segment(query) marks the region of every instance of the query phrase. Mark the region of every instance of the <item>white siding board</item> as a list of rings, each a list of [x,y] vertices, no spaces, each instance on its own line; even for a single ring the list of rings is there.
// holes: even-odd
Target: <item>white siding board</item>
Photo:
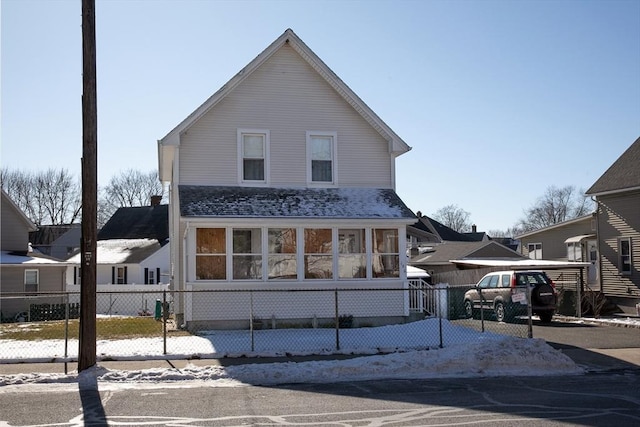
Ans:
[[[271,186],[306,186],[306,130],[335,131],[338,136],[338,185],[392,188],[392,173],[388,143],[290,47],[284,45],[280,50],[206,114],[182,136],[180,150],[181,184],[209,185],[237,185],[237,151],[236,128],[252,128],[267,129],[271,130]]]

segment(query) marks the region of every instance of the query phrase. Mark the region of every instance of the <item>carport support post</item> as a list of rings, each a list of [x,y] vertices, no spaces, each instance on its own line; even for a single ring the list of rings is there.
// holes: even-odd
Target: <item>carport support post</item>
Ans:
[[[527,304],[528,337],[529,338],[533,338],[532,312],[531,295],[531,287],[528,283],[526,286]]]
[[[582,294],[581,290],[582,286],[582,281],[583,269],[580,269],[580,278],[577,280],[579,281],[576,285],[576,314],[578,318],[582,317],[581,303],[582,299]]]
[[[162,313],[163,323],[163,354],[166,355],[167,353],[167,327],[168,309],[166,299],[166,289],[163,289],[163,303],[162,307],[163,309]]]

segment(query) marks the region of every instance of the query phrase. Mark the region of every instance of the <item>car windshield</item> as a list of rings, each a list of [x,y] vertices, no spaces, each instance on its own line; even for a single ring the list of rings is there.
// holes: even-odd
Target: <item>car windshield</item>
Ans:
[[[517,285],[524,285],[528,284],[531,285],[544,284],[548,284],[547,278],[545,274],[541,272],[535,272],[533,273],[519,273],[515,276],[517,276]]]

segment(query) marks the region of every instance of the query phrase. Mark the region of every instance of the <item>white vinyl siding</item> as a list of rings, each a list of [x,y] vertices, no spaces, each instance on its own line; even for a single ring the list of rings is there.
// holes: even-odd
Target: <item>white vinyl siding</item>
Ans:
[[[238,169],[237,129],[270,129],[269,165],[271,172],[269,177],[271,186],[307,186],[306,150],[306,131],[317,129],[328,129],[340,135],[340,141],[334,158],[339,159],[335,173],[338,180],[335,184],[344,187],[393,188],[392,160],[389,151],[389,143],[367,122],[290,47],[286,46],[281,49],[191,127],[182,134],[179,157],[180,167],[180,184],[205,185],[237,185]]]

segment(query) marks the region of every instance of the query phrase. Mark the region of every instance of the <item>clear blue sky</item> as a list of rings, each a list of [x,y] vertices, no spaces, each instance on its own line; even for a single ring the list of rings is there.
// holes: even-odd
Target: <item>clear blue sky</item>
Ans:
[[[480,230],[506,229],[512,226],[548,187],[572,185],[586,190],[640,134],[640,0],[498,1],[215,1],[197,0],[168,1],[96,0],[98,107],[98,185],[106,185],[111,177],[126,169],[153,170],[157,168],[157,142],[288,28],[292,28],[318,56],[414,149],[397,160],[397,192],[412,210],[430,215],[445,205],[454,204],[467,211]],[[82,92],[81,0],[1,0],[1,109],[1,166],[29,170],[65,167],[79,177],[82,148],[81,96]]]

